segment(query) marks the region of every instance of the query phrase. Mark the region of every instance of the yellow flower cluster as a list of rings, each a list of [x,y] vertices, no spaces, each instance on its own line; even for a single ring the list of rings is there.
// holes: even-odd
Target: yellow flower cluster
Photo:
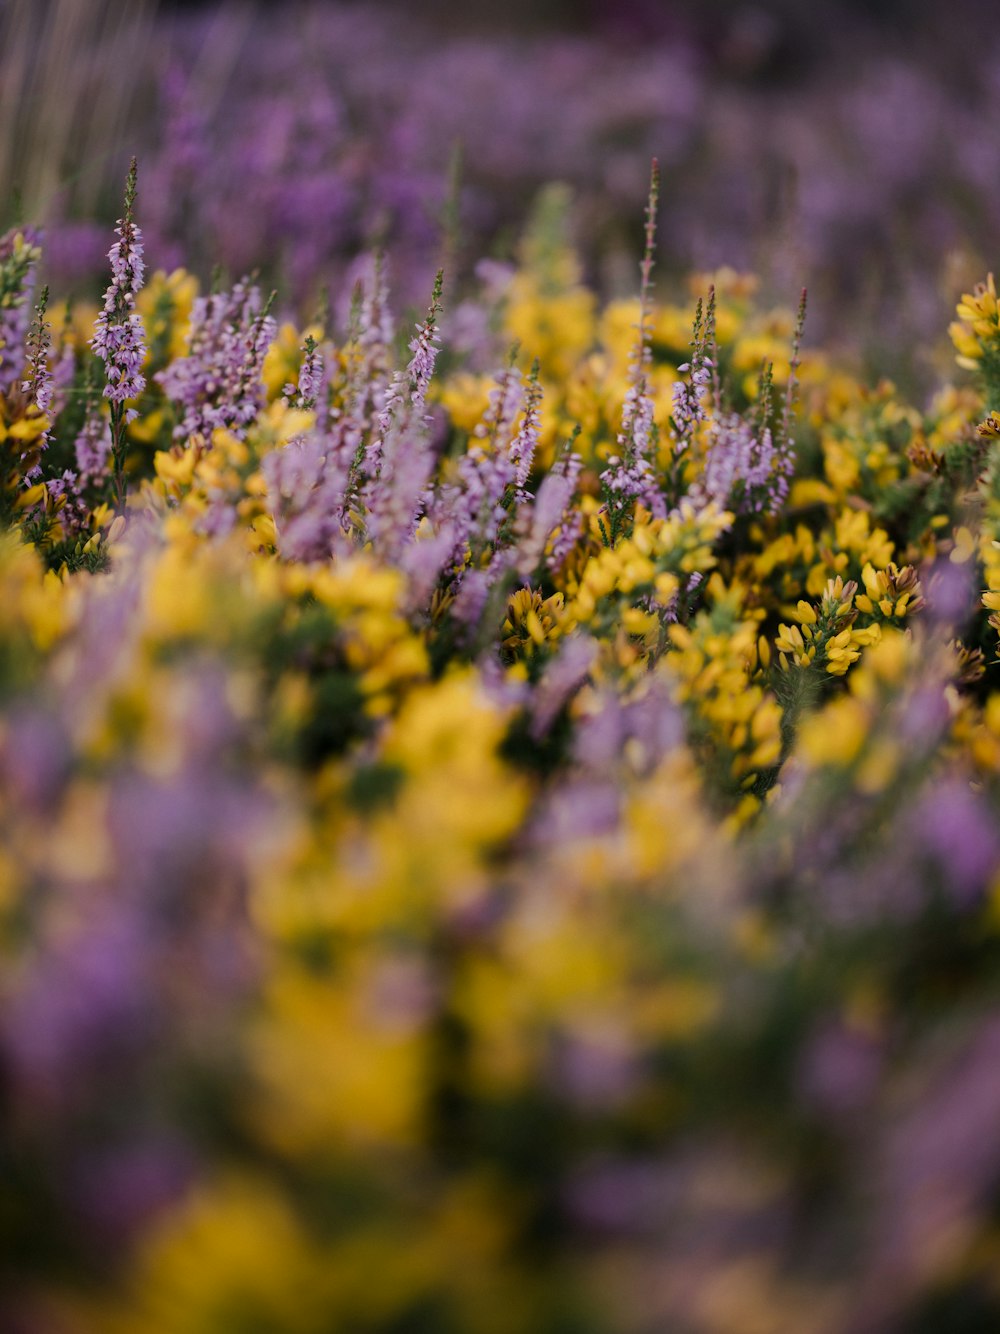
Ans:
[[[723,782],[735,784],[743,793],[737,811],[740,821],[757,811],[760,802],[749,793],[763,771],[777,766],[782,754],[781,720],[783,712],[776,698],[760,681],[749,678],[757,659],[758,619],[737,619],[738,605],[723,598],[716,603],[712,612],[701,611],[689,626],[673,625],[669,634],[674,650],[666,665],[677,681],[676,696],[691,715],[693,731],[706,765],[717,764],[723,772]]]
[[[994,276],[990,273],[986,281],[976,285],[972,293],[964,294],[956,309],[959,319],[950,326],[949,330],[953,342],[959,354],[958,363],[968,369],[977,370],[984,356],[1000,350],[1000,313]]]
[[[861,655],[861,650],[879,642],[882,622],[902,621],[909,611],[918,610],[922,605],[916,571],[910,566],[900,572],[892,563],[884,570],[876,572],[870,563],[865,564],[862,575],[866,593],[858,594],[856,581],[851,580],[845,585],[840,575],[827,582],[819,609],[800,599],[794,613],[797,624],[780,626],[775,644],[782,667],[787,670],[792,665],[805,668],[818,661],[830,675],[843,676]],[[867,625],[856,624],[859,612],[869,618]]]
[[[711,505],[697,511],[684,501],[676,514],[660,521],[641,514],[631,535],[613,547],[603,547],[587,560],[579,574],[571,573],[567,577],[565,623],[567,629],[598,622],[611,626],[619,622],[628,633],[643,636],[659,624],[658,617],[639,606],[640,599],[654,599],[662,607],[668,607],[678,594],[684,578],[709,572],[715,564],[714,545],[731,524],[733,516]]]

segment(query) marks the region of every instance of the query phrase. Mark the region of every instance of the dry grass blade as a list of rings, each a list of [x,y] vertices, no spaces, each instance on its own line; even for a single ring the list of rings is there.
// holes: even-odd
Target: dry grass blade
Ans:
[[[128,0],[118,5],[111,0],[9,0],[0,25],[0,177],[6,184],[5,212],[16,210],[33,221],[43,222],[50,216],[59,193],[67,190],[70,202],[90,211],[124,150],[123,136],[141,81],[142,51],[146,49],[155,11],[155,0]]]

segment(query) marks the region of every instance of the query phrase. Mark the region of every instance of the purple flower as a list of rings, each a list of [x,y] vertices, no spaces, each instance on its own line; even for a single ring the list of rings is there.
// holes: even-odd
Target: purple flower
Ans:
[[[311,335],[305,338],[302,361],[299,372],[297,385],[289,383],[284,386],[283,395],[289,406],[307,410],[314,408],[322,396],[326,382],[326,370],[322,347]]]
[[[276,323],[269,313],[270,302],[262,302],[259,289],[244,279],[229,292],[213,293],[194,302],[186,352],[155,376],[169,398],[182,408],[181,419],[173,433],[182,442],[197,434],[209,441],[214,429],[227,429],[241,439],[263,405],[262,369],[264,358],[276,332]]]
[[[367,535],[386,559],[397,560],[403,548],[412,541],[434,468],[435,458],[426,422],[415,415],[412,405],[408,403],[392,418],[382,445],[382,464],[377,484],[370,484],[365,493]]]
[[[754,424],[735,413],[713,415],[708,427],[708,442],[702,475],[691,489],[691,498],[699,505],[713,502],[721,507],[734,509],[742,513],[777,513],[786,497],[794,459],[789,451],[781,449],[770,428],[755,429]]]
[[[679,373],[690,372],[688,381],[677,381],[672,390],[673,407],[672,414],[675,452],[681,454],[692,450],[698,426],[707,419],[704,401],[708,389],[713,385],[716,365],[715,332],[715,294],[713,286],[709,292],[707,307],[699,299],[694,324],[691,361],[678,366]]]
[[[113,278],[105,294],[103,309],[98,316],[91,344],[96,354],[105,364],[107,381],[104,394],[115,405],[140,396],[146,384],[142,369],[146,353],[144,330],[141,317],[134,309],[136,296],[141,288],[144,271],[142,234],[132,217],[136,184],[136,165],[133,159],[126,188],[124,217],[118,221],[116,232],[118,239],[109,252]]]
[[[428,388],[434,373],[438,351],[438,331],[443,283],[443,271],[439,270],[435,282],[430,309],[424,322],[417,326],[417,336],[408,344],[412,356],[405,373],[395,372],[385,394],[384,403],[378,417],[378,429],[383,439],[389,431],[394,415],[407,399],[415,414],[423,412]]]
[[[12,229],[0,237],[0,392],[8,393],[25,378],[25,347],[30,325],[36,266],[41,253],[36,232],[30,229]]]
[[[525,498],[525,487],[529,477],[535,452],[537,447],[540,427],[540,410],[543,394],[538,378],[539,364],[536,359],[524,395],[524,409],[522,421],[511,444],[510,455],[514,471],[514,480],[519,501]]]
[[[489,405],[482,420],[475,426],[468,453],[459,461],[459,485],[441,489],[433,518],[447,517],[456,524],[462,545],[468,544],[474,555],[497,543],[502,523],[507,513],[504,504],[515,487],[516,465],[513,455],[514,425],[523,403],[523,389],[520,371],[512,365],[497,374],[489,396]]]
[[[28,338],[23,380],[21,386],[23,392],[27,393],[42,414],[49,414],[53,402],[53,386],[49,360],[51,348],[51,335],[49,326],[45,318],[49,290],[46,285],[42,290]],[[50,432],[46,430],[43,439],[48,444]]]
[[[621,519],[632,514],[635,502],[639,502],[655,517],[665,517],[666,509],[656,472],[657,433],[654,418],[654,405],[649,393],[648,377],[651,360],[650,336],[648,326],[652,270],[654,259],[656,214],[659,186],[658,164],[654,158],[650,190],[646,213],[646,244],[641,268],[640,315],[636,330],[636,339],[629,366],[628,386],[623,405],[621,425],[617,438],[620,453],[611,455],[601,480],[607,503],[612,541],[618,531]]]
[[[929,788],[913,813],[913,837],[938,867],[949,895],[959,907],[977,902],[1000,865],[1000,840],[993,817],[981,799],[968,784],[956,778],[941,780]]]
[[[96,480],[105,475],[108,460],[112,447],[112,441],[108,419],[91,406],[75,442],[75,455],[81,487]]]
[[[582,469],[582,459],[575,452],[569,451],[559,460],[539,489],[536,499],[536,514],[544,513],[547,519],[549,514],[555,512],[557,504],[561,501],[561,512],[548,557],[549,570],[555,571],[560,568],[577,542],[583,527],[583,518],[573,507],[578,477]],[[551,492],[545,487],[550,478],[555,479],[551,483]]]
[[[407,605],[414,612],[425,612],[434,589],[454,554],[457,544],[457,530],[454,524],[446,521],[441,528],[428,537],[421,537],[410,542],[401,555],[400,564],[408,580]]]
[[[283,448],[272,451],[263,461],[262,470],[268,486],[269,504],[277,522],[279,548],[286,558],[305,562],[329,558],[336,543],[345,537],[343,514],[348,474],[345,460],[339,457],[328,435],[317,431],[292,440]]]
[[[546,666],[533,697],[532,707],[531,736],[536,739],[542,737],[548,730],[559,711],[587,679],[597,653],[597,643],[588,636],[572,636],[566,640],[557,656]]]

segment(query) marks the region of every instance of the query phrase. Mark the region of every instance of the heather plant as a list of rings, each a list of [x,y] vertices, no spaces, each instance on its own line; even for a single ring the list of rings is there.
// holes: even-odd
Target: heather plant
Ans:
[[[967,379],[914,403],[888,382],[869,385],[803,336],[804,308],[764,309],[748,276],[720,269],[654,294],[655,174],[635,299],[604,302],[586,284],[559,195],[549,196],[512,272],[486,268],[475,345],[449,346],[448,286],[439,274],[424,317],[397,338],[386,258],[365,262],[346,323],[333,311],[300,328],[248,277],[205,293],[187,271],[145,273],[133,168],[102,308],[49,305],[31,275],[45,259],[25,231],[6,240],[4,363],[18,368],[0,401],[0,1169],[0,1327],[85,1334],[217,1334],[217,1330],[632,1334],[802,1334],[990,1328],[1000,1315],[996,1283],[1000,741],[997,405],[989,376],[997,303],[989,283],[961,300],[956,340]]]
[[[141,287],[145,269],[141,233],[133,219],[137,179],[137,164],[133,157],[126,185],[124,215],[118,225],[118,239],[109,253],[112,269],[112,281],[106,292],[103,307],[96,323],[92,346],[97,356],[105,363],[106,383],[104,395],[110,402],[111,449],[112,473],[116,506],[121,514],[125,504],[125,427],[137,411],[124,405],[139,396],[147,385],[141,367],[146,353],[144,326],[135,308],[136,295]]]

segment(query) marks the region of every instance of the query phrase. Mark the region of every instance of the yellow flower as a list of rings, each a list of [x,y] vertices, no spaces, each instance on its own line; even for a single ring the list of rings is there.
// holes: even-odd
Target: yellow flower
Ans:
[[[994,275],[990,273],[985,283],[978,283],[972,293],[965,293],[955,309],[959,320],[948,328],[958,354],[957,363],[968,369],[977,369],[986,351],[993,348],[1000,340],[1000,319]]]

